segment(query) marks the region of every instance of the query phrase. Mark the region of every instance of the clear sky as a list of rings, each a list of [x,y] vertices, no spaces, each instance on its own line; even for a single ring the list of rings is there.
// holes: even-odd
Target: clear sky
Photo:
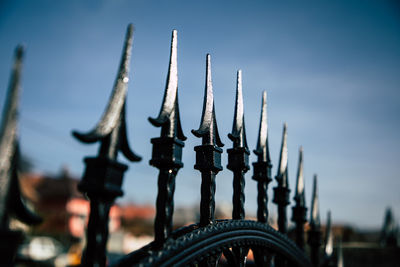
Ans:
[[[136,152],[144,157],[142,162],[129,165],[124,181],[125,201],[155,203],[157,170],[148,164],[151,154],[150,138],[158,136],[160,131],[149,124],[146,117],[157,115],[161,104],[168,66],[171,30],[178,29],[179,97],[183,130],[188,137],[184,151],[184,168],[178,173],[175,198],[177,205],[198,203],[200,198],[200,173],[194,170],[194,146],[201,142],[189,132],[199,126],[203,101],[206,52],[211,54],[217,120],[226,151],[232,144],[226,135],[231,131],[234,105],[236,70],[243,69],[243,90],[248,142],[252,150],[256,145],[262,90],[268,90],[270,149],[276,175],[283,122],[288,122],[289,170],[289,185],[294,188],[300,144],[304,147],[304,166],[306,181],[307,204],[310,204],[312,174],[317,173],[319,177],[320,207],[322,219],[326,219],[326,211],[331,208],[334,221],[365,227],[381,226],[386,206],[392,206],[396,216],[400,218],[400,138],[400,7],[396,1],[238,1],[2,1],[0,7],[0,104],[2,108],[10,72],[14,47],[23,42],[27,48],[23,77],[23,91],[21,103],[20,135],[22,151],[34,161],[36,172],[57,173],[66,164],[76,176],[81,176],[84,167],[82,157],[96,154],[97,145],[82,145],[71,137],[71,129],[90,130],[99,119],[109,97],[118,67],[126,26],[133,22],[135,29],[127,108],[129,141]],[[217,203],[230,203],[232,194],[232,173],[226,169],[217,176]],[[254,213],[256,209],[256,183],[251,179],[252,169],[247,173],[246,194],[246,209]],[[269,198],[276,183],[271,182]],[[270,205],[271,213],[276,213],[276,206]],[[227,156],[224,152],[223,165],[227,164]]]

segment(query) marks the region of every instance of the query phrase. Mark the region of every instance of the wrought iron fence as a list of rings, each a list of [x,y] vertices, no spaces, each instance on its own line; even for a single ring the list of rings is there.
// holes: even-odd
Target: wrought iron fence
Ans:
[[[245,220],[244,201],[245,174],[250,170],[249,158],[250,152],[247,144],[242,91],[242,71],[237,72],[236,100],[232,131],[228,136],[233,146],[227,150],[228,158],[227,169],[233,172],[233,202],[232,220],[215,220],[215,205],[216,175],[223,170],[221,159],[223,151],[216,118],[211,72],[211,56],[206,54],[206,76],[203,109],[199,128],[192,131],[193,135],[201,139],[201,145],[195,146],[196,160],[194,168],[201,172],[200,222],[172,232],[172,222],[174,207],[175,178],[182,167],[182,152],[186,138],[181,127],[178,99],[177,44],[177,30],[172,31],[171,50],[167,82],[160,111],[156,118],[149,118],[150,124],[161,128],[160,136],[151,139],[153,149],[150,164],[159,169],[158,190],[154,228],[154,241],[144,247],[121,258],[114,266],[186,266],[242,266],[246,265],[267,266],[332,266],[333,238],[329,214],[324,248],[322,248],[322,236],[318,202],[317,176],[314,177],[307,243],[309,247],[305,246],[304,226],[307,221],[307,211],[304,188],[303,161],[303,149],[300,147],[297,178],[291,219],[294,223],[295,243],[288,238],[287,207],[290,203],[290,191],[288,181],[287,125],[284,123],[280,155],[272,201],[277,205],[278,217],[278,231],[268,225],[268,186],[272,179],[272,164],[269,151],[267,113],[267,93],[263,91],[257,146],[254,152],[258,159],[253,164],[253,178],[257,183],[257,221]],[[133,27],[129,24],[126,36],[118,74],[106,109],[100,120],[91,131],[84,133],[74,131],[73,135],[83,143],[100,143],[98,156],[85,158],[86,169],[77,188],[90,199],[90,215],[87,230],[87,243],[82,256],[82,266],[107,266],[106,245],[108,238],[109,211],[116,198],[123,195],[122,186],[124,173],[128,167],[117,160],[120,151],[131,163],[142,160],[129,146],[126,123],[126,99],[133,34]],[[18,157],[17,114],[23,47],[18,47],[3,115],[0,136],[0,242],[1,264],[12,266],[18,245],[22,238],[22,232],[9,229],[9,217],[14,216],[28,224],[37,223],[41,220],[24,206],[19,188],[17,165]],[[254,261],[246,260],[250,249],[254,256]]]

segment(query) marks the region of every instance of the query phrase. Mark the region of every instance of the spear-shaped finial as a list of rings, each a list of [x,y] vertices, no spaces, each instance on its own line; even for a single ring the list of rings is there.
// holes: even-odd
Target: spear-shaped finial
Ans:
[[[107,106],[100,120],[94,128],[89,133],[80,133],[76,131],[73,131],[73,135],[82,142],[87,143],[92,143],[97,141],[101,141],[100,153],[105,157],[112,159],[116,159],[118,151],[121,151],[128,160],[133,161],[140,161],[141,157],[137,155],[130,149],[127,138],[126,127],[125,108],[127,90],[129,78],[129,69],[133,39],[133,26],[131,23],[127,29],[126,37],[118,73],[109,101]]]
[[[328,211],[327,216],[326,230],[325,241],[325,247],[324,249],[325,259],[328,260],[332,257],[333,253],[333,237],[331,221],[331,213],[332,212]]]
[[[304,148],[300,147],[299,152],[299,159],[296,184],[296,189],[294,198],[295,202],[295,206],[292,209],[293,213],[292,214],[292,221],[295,222],[296,226],[295,230],[296,234],[296,243],[300,248],[304,248],[304,223],[306,222],[307,210],[305,203],[304,181],[303,166],[303,149]]]
[[[342,240],[340,239],[338,243],[340,244],[338,244],[337,261],[337,267],[344,267],[344,260],[343,253]]]
[[[126,98],[128,82],[129,68],[133,38],[133,25],[128,25],[120,66],[112,93],[106,109],[101,119],[91,132],[84,134],[73,131],[73,135],[82,142],[89,143],[100,141],[101,144],[98,157],[85,157],[86,169],[84,175],[81,181],[78,185],[78,189],[89,197],[90,201],[90,214],[88,223],[87,240],[87,244],[84,252],[82,256],[82,265],[87,266],[105,266],[106,262],[106,246],[108,238],[108,224],[110,207],[112,206],[116,197],[123,195],[122,186],[124,172],[127,170],[128,166],[117,161],[118,152],[121,151],[126,158],[131,161],[139,161],[142,159],[130,149],[127,137],[126,120]]]
[[[235,106],[234,119],[232,129],[232,133],[228,134],[228,136],[233,142],[233,146],[236,147],[244,147],[248,150],[248,146],[247,144],[245,127],[244,116],[243,94],[242,91],[242,71],[238,70],[237,74],[237,78],[236,97]]]
[[[172,230],[172,219],[174,207],[174,200],[175,180],[178,170],[184,165],[181,161],[182,155],[183,141],[187,138],[183,135],[179,115],[178,95],[177,48],[177,31],[173,29],[172,36],[170,61],[164,97],[160,112],[158,118],[149,118],[149,121],[155,126],[162,127],[160,138],[152,138],[153,149],[152,158],[149,163],[160,170],[158,180],[158,192],[156,204],[156,214],[154,226],[155,237],[154,248],[160,248],[164,242],[169,236]]]
[[[274,188],[274,197],[273,201],[278,205],[278,227],[280,232],[285,233],[287,232],[286,206],[290,203],[289,198],[290,190],[288,184],[288,162],[287,139],[287,125],[288,124],[284,123],[280,156],[277,174],[275,178],[278,183],[277,187]]]
[[[215,112],[214,101],[212,80],[211,71],[211,63],[210,54],[207,54],[206,59],[206,82],[204,99],[203,106],[202,117],[199,129],[197,130],[192,130],[192,133],[197,137],[202,138],[202,145],[215,145],[219,147],[223,147],[225,145],[221,141],[218,131]]]
[[[213,223],[214,219],[215,205],[215,179],[218,172],[222,170],[221,161],[221,156],[223,143],[221,141],[218,132],[216,120],[211,75],[211,70],[210,55],[207,53],[206,62],[206,82],[203,109],[201,122],[198,130],[192,130],[192,133],[197,137],[202,138],[202,145],[195,147],[196,155],[196,163],[194,168],[200,171],[202,176],[201,191],[200,216],[200,225],[203,226]]]
[[[281,146],[279,162],[277,175],[276,178],[277,182],[283,187],[289,188],[288,187],[288,159],[287,138],[287,123],[284,123],[282,138],[282,142]]]
[[[308,242],[311,248],[311,260],[314,266],[319,266],[319,250],[322,243],[321,232],[321,228],[319,210],[318,197],[318,193],[317,176],[315,173],[313,181],[313,187],[311,207],[310,226]]]
[[[313,184],[312,200],[311,205],[311,212],[310,223],[311,227],[315,226],[313,227],[319,228],[320,226],[320,221],[319,206],[318,191],[317,176],[316,174],[314,175]]]
[[[13,260],[19,244],[22,240],[22,232],[9,229],[9,223],[12,216],[26,224],[33,225],[38,223],[42,220],[25,206],[20,189],[18,174],[18,170],[19,152],[17,131],[19,94],[20,94],[22,65],[24,50],[23,46],[19,45],[15,51],[15,59],[2,116],[0,128],[0,247],[2,248],[0,260],[0,265],[13,266]]]
[[[299,161],[297,175],[296,185],[296,189],[294,199],[297,205],[303,207],[305,207],[305,199],[304,184],[303,165],[303,147],[300,147],[299,152]]]
[[[162,136],[175,137],[181,140],[186,140],[182,130],[179,114],[178,93],[178,82],[177,59],[177,30],[173,30],[172,35],[170,57],[169,67],[166,86],[163,101],[160,112],[157,118],[149,118],[149,120],[153,125],[158,127],[162,126]]]
[[[268,139],[268,131],[267,110],[267,92],[263,90],[262,99],[262,105],[260,121],[259,128],[259,132],[258,137],[257,146],[254,152],[258,157],[259,161],[261,160],[265,162],[271,162],[269,150]]]

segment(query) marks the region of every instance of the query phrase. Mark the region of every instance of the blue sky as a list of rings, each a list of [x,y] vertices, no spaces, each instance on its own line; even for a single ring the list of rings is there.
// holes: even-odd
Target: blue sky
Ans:
[[[289,185],[294,188],[299,145],[304,146],[304,156],[307,202],[310,203],[312,174],[317,173],[319,177],[321,216],[325,220],[326,210],[331,209],[335,221],[366,227],[380,226],[386,206],[392,206],[396,215],[400,218],[400,156],[399,124],[400,99],[400,6],[394,1],[284,1],[118,1],[0,1],[0,104],[2,108],[9,77],[14,47],[23,42],[27,48],[24,70],[21,104],[20,135],[22,151],[33,159],[37,172],[56,173],[66,164],[77,177],[83,173],[82,157],[96,154],[97,146],[80,144],[70,135],[71,129],[90,130],[99,119],[107,102],[116,74],[127,24],[133,22],[135,29],[128,99],[128,133],[133,150],[143,156],[143,162],[132,164],[124,179],[125,201],[155,203],[157,170],[147,164],[151,154],[150,138],[158,136],[160,131],[149,124],[146,117],[157,115],[161,104],[168,64],[171,29],[178,29],[178,52],[179,96],[183,129],[188,138],[184,151],[184,168],[178,173],[176,189],[176,205],[199,203],[200,196],[200,174],[194,170],[194,146],[201,142],[189,132],[199,126],[203,98],[206,52],[211,54],[216,109],[220,132],[226,149],[232,145],[227,136],[231,129],[233,117],[236,71],[243,69],[243,90],[248,142],[252,150],[256,145],[262,89],[268,91],[270,149],[276,175],[283,122],[288,122],[289,170]],[[232,173],[226,169],[217,176],[217,203],[230,203],[232,192]],[[246,208],[250,213],[256,211],[256,187],[251,170],[247,173]],[[276,206],[270,205],[271,213],[276,213]],[[226,166],[227,157],[224,153],[222,165]]]

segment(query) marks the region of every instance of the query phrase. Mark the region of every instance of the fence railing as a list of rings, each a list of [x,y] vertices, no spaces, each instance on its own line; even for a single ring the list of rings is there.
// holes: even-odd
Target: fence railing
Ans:
[[[200,222],[172,232],[174,201],[175,178],[182,166],[182,152],[186,138],[181,127],[178,99],[177,44],[177,30],[172,33],[171,50],[167,82],[159,115],[155,118],[149,118],[150,123],[161,128],[160,136],[151,139],[153,149],[150,164],[159,169],[158,189],[154,227],[154,241],[141,249],[122,258],[116,265],[120,266],[143,265],[189,265],[206,266],[227,265],[242,266],[246,265],[249,251],[253,252],[256,266],[327,266],[332,263],[333,247],[333,237],[331,229],[331,218],[329,213],[324,249],[322,249],[322,236],[318,202],[317,175],[314,176],[307,243],[310,249],[305,246],[304,226],[307,222],[307,209],[305,199],[303,165],[303,149],[300,147],[297,177],[291,219],[294,223],[295,244],[287,238],[288,228],[287,207],[290,203],[290,191],[288,181],[287,125],[284,123],[280,155],[272,201],[277,205],[279,233],[268,226],[268,186],[272,181],[272,164],[268,145],[267,93],[263,91],[257,146],[254,152],[258,159],[253,164],[253,178],[257,183],[257,222],[245,220],[244,201],[245,174],[250,170],[249,158],[250,152],[247,144],[242,91],[242,71],[237,72],[236,98],[232,131],[228,136],[233,146],[227,150],[228,158],[227,169],[233,172],[232,220],[214,220],[215,206],[216,176],[222,170],[221,159],[223,152],[216,117],[211,72],[211,56],[206,54],[206,76],[203,109],[199,128],[191,131],[194,136],[201,138],[201,145],[195,146],[196,160],[194,168],[201,172]],[[109,211],[116,198],[123,195],[122,187],[124,174],[128,166],[117,161],[120,151],[131,163],[142,160],[129,146],[126,121],[126,96],[128,88],[130,59],[133,39],[133,27],[129,24],[127,32],[118,73],[107,107],[100,120],[91,131],[84,133],[74,131],[73,135],[83,143],[100,143],[98,156],[85,158],[86,169],[77,188],[90,199],[90,214],[87,229],[87,241],[82,258],[82,266],[106,266]],[[24,206],[21,197],[17,173],[18,149],[17,126],[17,113],[23,48],[18,47],[1,126],[0,139],[0,253],[8,257],[1,257],[1,263],[12,265],[18,245],[22,238],[22,233],[9,228],[9,218],[14,215],[21,221],[31,224],[38,223],[39,219]],[[309,250],[310,256],[305,255]]]

